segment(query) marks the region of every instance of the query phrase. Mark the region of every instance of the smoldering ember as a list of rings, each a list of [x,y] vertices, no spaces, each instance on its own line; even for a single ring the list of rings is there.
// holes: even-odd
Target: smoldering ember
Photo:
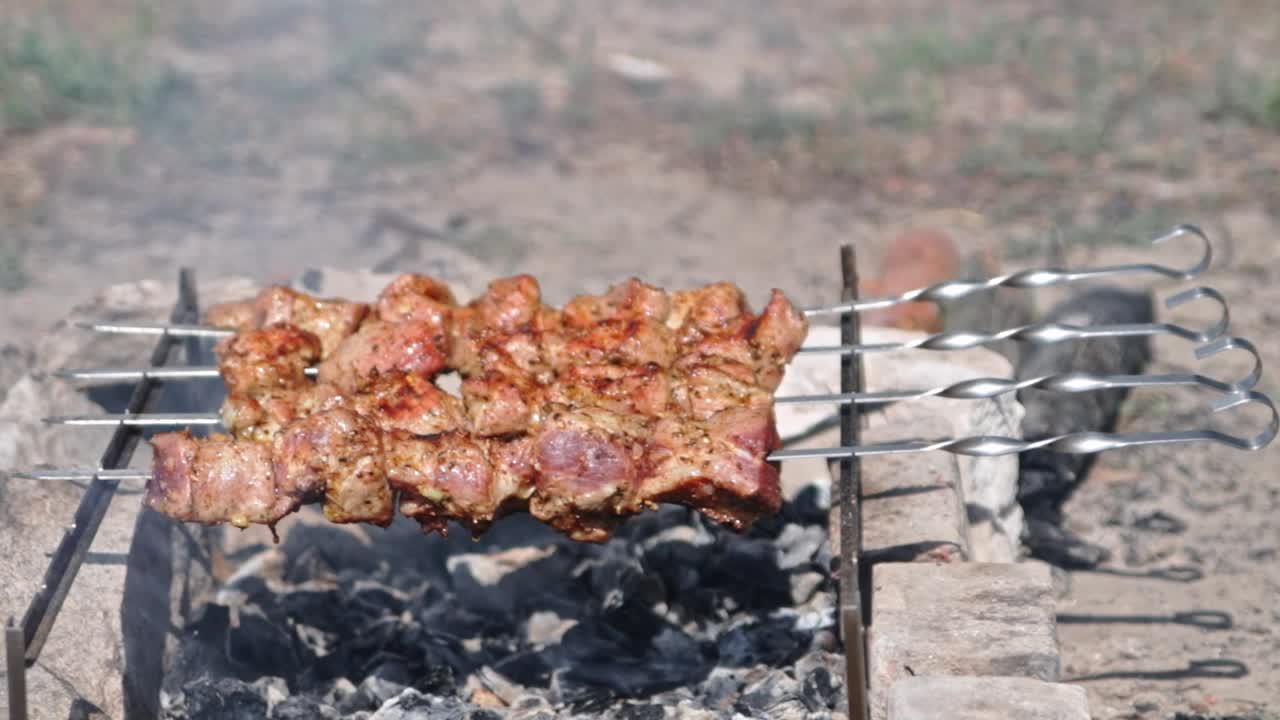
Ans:
[[[843,718],[847,704],[828,528],[832,492],[830,473],[783,467],[784,508],[739,534],[687,509],[671,506],[628,519],[605,544],[577,543],[524,514],[498,520],[479,540],[457,525],[444,537],[423,534],[417,523],[401,516],[390,528],[330,524],[312,507],[281,523],[279,544],[260,528],[250,534],[223,527],[204,543],[207,550],[226,553],[227,578],[199,595],[203,602],[182,613],[181,628],[161,682],[160,709],[165,718],[509,718],[612,717],[645,720],[704,717]],[[386,278],[351,277],[344,291],[342,273],[327,271],[302,284],[318,292],[369,296]],[[221,386],[186,383],[181,394],[164,393],[166,410],[187,411],[219,406]],[[785,417],[779,421],[786,436],[813,422]],[[143,619],[126,633],[168,633]],[[440,272],[481,284],[452,264]],[[180,539],[188,526],[172,523]]]
[[[691,511],[671,507],[630,521],[605,545],[569,542],[526,516],[499,522],[479,543],[457,530],[446,540],[424,537],[408,522],[377,534],[372,545],[341,528],[319,524],[296,524],[278,546],[249,546],[232,558],[240,568],[207,605],[195,612],[163,691],[166,717],[303,718],[543,718],[577,716],[643,719],[722,716],[821,718],[843,709],[843,657],[838,652],[823,489],[808,486],[781,513],[741,535],[714,526]]]

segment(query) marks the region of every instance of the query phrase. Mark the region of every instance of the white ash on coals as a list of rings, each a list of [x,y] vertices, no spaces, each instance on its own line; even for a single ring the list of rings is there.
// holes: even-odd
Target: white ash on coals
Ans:
[[[826,492],[804,487],[781,512],[740,535],[675,506],[632,519],[605,545],[572,543],[524,515],[499,521],[478,543],[457,528],[448,538],[421,535],[410,522],[356,533],[322,523],[293,525],[279,546],[258,545],[237,553],[240,570],[183,630],[178,656],[165,682],[166,718],[375,718],[379,720],[603,717],[640,719],[717,717],[804,718],[844,717],[843,662],[836,636],[835,589],[826,534]]]

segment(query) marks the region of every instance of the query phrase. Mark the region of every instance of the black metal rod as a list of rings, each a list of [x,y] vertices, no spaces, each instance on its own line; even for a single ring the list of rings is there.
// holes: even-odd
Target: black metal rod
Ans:
[[[850,720],[866,720],[869,716],[869,707],[864,608],[860,565],[862,544],[860,459],[854,455],[839,461],[840,545],[839,583],[840,589],[840,621],[846,656],[846,682]],[[852,302],[858,299],[858,278],[855,250],[850,244],[840,247],[842,278],[842,302]],[[841,445],[849,448],[860,444],[861,427],[859,406],[851,403],[840,406]],[[863,390],[863,369],[861,355],[851,354],[841,356],[841,393],[857,393]],[[856,312],[843,313],[841,321],[841,343],[855,345],[861,342],[860,321]]]
[[[7,683],[10,720],[27,720],[26,670],[23,632],[21,628],[15,625],[11,617],[5,630],[6,664]]]
[[[40,589],[26,611],[22,621],[26,666],[32,666],[38,658],[59,612],[119,484],[118,480],[95,479],[86,491],[75,513],[73,525],[64,535],[53,555]],[[116,429],[101,459],[100,469],[119,469],[127,466],[142,434],[142,428],[122,425]],[[192,323],[198,321],[193,271],[183,268],[179,274],[179,298],[169,319],[177,323]],[[136,385],[129,401],[128,413],[148,412],[158,396],[155,390],[159,383],[147,378]],[[170,336],[161,336],[152,353],[149,364],[154,367],[162,366],[168,362],[177,339]]]

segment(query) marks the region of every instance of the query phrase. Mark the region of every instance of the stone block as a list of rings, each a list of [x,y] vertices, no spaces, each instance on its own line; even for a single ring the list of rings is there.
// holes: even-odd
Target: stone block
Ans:
[[[1050,568],[1040,563],[954,563],[950,564],[888,563],[875,566],[872,571],[871,626],[869,630],[869,668],[874,718],[885,718],[888,692],[898,680],[913,676],[1008,676],[1033,678],[1050,682],[1057,681],[1060,666]]]
[[[900,679],[889,692],[887,720],[1090,720],[1087,693],[1082,686],[1053,683],[1022,677],[966,677],[919,676]]]
[[[967,522],[961,490],[960,468],[954,455],[939,452],[865,457],[862,462],[863,543],[865,562],[959,561],[968,558]],[[864,443],[891,442],[910,434],[946,435],[948,422],[916,409],[908,422],[876,423],[863,434]]]
[[[952,462],[959,468],[960,492],[966,512],[968,557],[983,562],[1014,562],[1019,555],[1023,518],[1017,500],[1018,460],[1016,454],[993,457],[952,456]],[[929,398],[893,404],[883,411],[867,414],[872,430],[883,425],[888,433],[881,441],[917,438],[962,437],[977,435],[1019,436],[1023,410],[1013,393],[989,399],[961,401],[941,398]],[[1008,378],[1013,372],[1007,359],[983,347],[947,353],[909,352],[872,353],[865,356],[864,368],[868,391],[919,389],[948,385],[977,378]],[[839,393],[839,359],[835,355],[801,354],[788,366],[778,396]],[[830,404],[783,404],[776,409],[780,434],[790,441],[835,422],[837,407]],[[862,329],[864,343],[897,343],[920,339],[921,333],[867,326]],[[827,326],[812,327],[805,344],[818,346],[839,344],[839,329]],[[928,428],[918,421],[928,417]]]

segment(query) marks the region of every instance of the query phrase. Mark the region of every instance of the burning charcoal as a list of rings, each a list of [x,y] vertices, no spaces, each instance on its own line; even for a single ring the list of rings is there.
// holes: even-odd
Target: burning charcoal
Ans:
[[[451,696],[457,693],[455,674],[452,668],[447,665],[435,665],[427,668],[412,684],[415,689],[421,692],[437,696]]]
[[[823,667],[817,667],[804,676],[800,688],[801,699],[810,711],[827,710],[834,709],[838,695],[842,687],[835,679],[830,671]]]
[[[353,588],[347,593],[349,606],[352,610],[363,613],[375,618],[402,612],[406,604],[405,599],[394,591],[373,581],[363,580],[357,582]]]
[[[701,569],[713,552],[714,537],[702,527],[694,525],[679,525],[668,529],[646,540],[644,546],[647,564],[653,567],[670,595],[683,598],[701,585]]]
[[[697,642],[673,626],[664,626],[655,615],[653,619],[659,630],[649,644],[638,644],[627,636],[599,620],[588,618],[567,632],[557,653],[556,662],[562,668],[552,675],[553,691],[557,691],[566,702],[607,691],[622,697],[646,696],[697,681],[706,675],[709,669],[704,653]]]
[[[540,647],[560,642],[565,632],[575,624],[575,620],[563,618],[553,611],[540,611],[532,614],[525,624],[525,641],[534,647]]]
[[[239,612],[238,623],[230,629],[227,645],[228,658],[245,672],[257,676],[265,673],[285,671],[288,677],[295,676],[300,663],[292,637],[285,628],[271,621],[254,608],[242,607]]]
[[[344,677],[339,677],[333,681],[330,687],[322,696],[322,700],[327,704],[340,707],[343,701],[355,693],[356,689],[355,685],[348,679]]]
[[[566,577],[571,569],[572,559],[552,548],[520,547],[500,552],[458,554],[449,558],[448,567],[459,603],[479,613],[500,615],[508,618],[518,615],[516,606],[533,601],[550,590],[547,577]]]
[[[844,691],[845,660],[843,655],[836,652],[816,651],[808,654],[797,661],[794,667],[794,673],[797,678],[801,678],[801,695],[803,699],[817,709],[825,708],[837,711],[846,711],[847,701]]]
[[[463,703],[455,699],[445,699],[429,697],[410,688],[405,690],[393,700],[387,703],[371,716],[370,720],[463,720],[467,719],[467,711]]]
[[[791,591],[791,597],[792,603],[798,606],[806,603],[813,597],[826,581],[827,577],[821,573],[815,571],[809,572],[794,573],[790,575]]]
[[[310,581],[330,582],[336,579],[336,570],[318,547],[307,547],[295,555],[289,555],[294,559],[288,563],[284,576],[286,582],[298,584]]]
[[[259,720],[267,716],[268,707],[266,701],[257,689],[246,683],[233,678],[205,678],[188,683],[183,689],[186,706],[186,712],[189,717],[213,720]]]
[[[794,718],[798,720],[812,716],[800,696],[799,687],[795,680],[783,670],[771,670],[761,679],[745,688],[743,693],[735,705],[735,710],[748,716],[780,720]]]
[[[1065,566],[1091,568],[1106,559],[1107,551],[1075,537],[1062,527],[1061,506],[1084,479],[1097,457],[1091,454],[1072,455],[1045,451],[1030,451],[1021,455],[1018,497],[1027,518],[1024,542],[1033,556]],[[1100,374],[1140,374],[1151,357],[1149,341],[1141,337],[1120,337],[1032,346],[1023,353],[1016,375],[1024,378],[1068,372]],[[1023,436],[1028,440],[1081,431],[1112,432],[1128,389],[1069,394],[1030,389],[1021,391],[1017,397],[1027,410],[1022,425]],[[1108,324],[1149,323],[1155,318],[1150,295],[1103,287],[1078,295],[1052,309],[1047,320],[1077,326]]]
[[[281,610],[293,620],[329,633],[340,633],[344,631],[344,624],[341,612],[342,603],[340,594],[337,590],[305,589],[298,589],[283,595],[280,601]]]
[[[555,714],[547,700],[539,696],[527,695],[516,700],[511,706],[511,710],[507,716],[508,720],[554,720]]]
[[[336,709],[303,695],[294,695],[277,704],[272,710],[270,716],[271,720],[337,720],[340,716]]]
[[[707,565],[703,580],[704,585],[711,586],[732,596],[736,603],[747,608],[771,608],[789,605],[790,599],[790,584],[786,574],[777,568],[774,543],[766,538],[734,538],[724,553],[715,557]]]
[[[613,625],[639,641],[643,641],[652,636],[655,625],[650,620],[653,606],[665,597],[665,592],[659,579],[646,571],[640,560],[619,544],[609,544],[601,557],[587,565],[589,584],[599,612]]]
[[[792,570],[811,563],[828,538],[825,528],[816,525],[806,526],[795,524],[787,524],[776,540],[778,558],[776,564],[779,569]]]
[[[411,685],[411,676],[408,668],[403,659],[393,656],[386,656],[381,658],[374,658],[378,662],[370,661],[371,668],[366,672],[366,676],[379,678],[388,682],[398,684],[403,687]]]
[[[739,695],[743,683],[740,676],[741,671],[726,667],[722,664],[713,669],[703,684],[701,694],[706,706],[718,710],[726,710],[730,708],[734,699]]]
[[[548,663],[547,659],[541,652],[524,652],[508,656],[496,663],[493,667],[493,671],[515,684],[526,687],[546,687],[550,680],[552,668]]]
[[[749,667],[761,664],[775,666],[790,664],[802,652],[803,640],[792,629],[793,621],[786,618],[768,618],[735,626],[723,634],[717,642],[720,665],[728,667]]]
[[[660,705],[652,704],[628,704],[617,710],[614,716],[617,720],[663,720],[666,716],[666,709]]]
[[[271,676],[265,676],[257,679],[251,684],[256,688],[268,703],[270,707],[282,701],[290,695],[288,684],[284,678]]]
[[[384,703],[392,698],[400,695],[405,690],[405,686],[394,683],[375,677],[367,677],[360,684],[354,693],[350,694],[338,704],[338,710],[345,714],[354,713],[363,710],[369,711],[376,710]]]

